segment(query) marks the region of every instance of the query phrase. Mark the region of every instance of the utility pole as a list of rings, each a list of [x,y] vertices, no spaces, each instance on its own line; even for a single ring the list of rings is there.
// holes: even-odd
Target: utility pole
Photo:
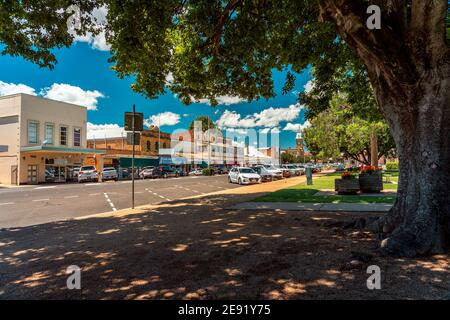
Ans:
[[[132,127],[132,209],[134,209],[135,205],[135,181],[134,177],[135,163],[135,115],[136,113],[135,108],[135,104],[133,104],[133,108]]]

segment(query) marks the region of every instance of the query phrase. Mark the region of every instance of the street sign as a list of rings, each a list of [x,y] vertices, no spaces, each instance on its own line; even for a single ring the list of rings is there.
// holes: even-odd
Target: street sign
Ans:
[[[134,120],[134,127],[135,125],[134,131],[143,131],[143,120],[144,116],[143,113],[135,113]],[[133,112],[125,112],[125,122],[124,120],[125,125],[124,127],[125,131],[133,131],[133,125],[132,127],[133,117]]]
[[[127,144],[129,145],[133,145],[133,141],[132,139],[133,137],[133,133],[131,132],[127,132]],[[140,145],[140,133],[136,131],[134,141],[134,145]]]

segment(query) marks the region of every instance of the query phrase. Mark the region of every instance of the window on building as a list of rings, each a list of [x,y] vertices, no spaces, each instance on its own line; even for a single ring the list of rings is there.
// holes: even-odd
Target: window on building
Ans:
[[[158,152],[159,150],[159,143],[157,142],[155,142],[155,151]]]
[[[167,146],[165,142],[164,141],[163,145],[164,150]]]
[[[53,145],[54,143],[54,125],[52,124],[46,124],[45,127],[45,139],[47,144]]]
[[[146,151],[149,152],[151,151],[151,145],[150,141],[147,141],[146,144]]]
[[[81,145],[81,129],[79,128],[74,128],[74,146],[76,147],[80,147]]]
[[[28,143],[31,144],[38,144],[39,142],[39,122],[35,121],[29,121],[28,124]]]
[[[60,127],[60,145],[65,146],[67,146],[68,141],[67,136],[67,127]]]

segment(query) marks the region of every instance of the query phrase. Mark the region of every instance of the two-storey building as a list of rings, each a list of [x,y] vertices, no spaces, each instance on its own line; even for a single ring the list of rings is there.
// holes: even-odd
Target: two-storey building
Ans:
[[[46,182],[64,182],[74,178],[77,167],[81,166],[85,156],[96,155],[101,158],[102,151],[87,149],[86,140],[87,111],[86,107],[24,94],[16,94],[0,97],[0,184],[34,184]]]

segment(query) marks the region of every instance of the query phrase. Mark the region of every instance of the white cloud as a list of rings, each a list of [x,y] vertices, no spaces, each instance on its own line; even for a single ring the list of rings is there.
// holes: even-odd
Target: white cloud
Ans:
[[[246,100],[236,96],[223,95],[225,96],[220,96],[216,97],[216,99],[218,103],[218,105],[230,105],[237,104],[243,102],[247,101]],[[200,100],[196,100],[196,102],[210,105],[210,103],[209,99],[198,99]]]
[[[95,124],[88,122],[87,125],[87,138],[90,139],[96,138],[97,139],[110,138],[126,136],[126,134],[123,127],[121,127],[117,124]]]
[[[300,132],[304,130],[306,128],[310,127],[310,125],[311,125],[309,121],[307,121],[303,124],[301,124],[287,123],[287,124],[283,130],[283,131],[287,131]]]
[[[70,103],[87,107],[88,110],[97,110],[98,98],[104,98],[105,96],[100,92],[96,90],[92,91],[84,90],[79,87],[74,86],[67,84],[60,84],[54,83],[51,87],[43,89],[40,93],[43,97],[51,99]]]
[[[85,42],[89,44],[93,48],[102,51],[110,51],[111,47],[110,44],[107,43],[104,28],[106,24],[107,20],[108,9],[106,6],[102,6],[93,10],[91,15],[96,19],[96,26],[102,30],[97,35],[93,35],[93,34],[89,32],[84,35],[78,35],[73,31],[69,31],[74,37],[74,42]]]
[[[295,104],[285,108],[275,108],[271,107],[260,112],[251,114],[244,117],[234,111],[225,110],[217,122],[218,127],[223,128],[249,128],[260,127],[271,128],[278,127],[281,122],[295,120],[299,115],[304,106],[299,104]]]
[[[24,84],[4,83],[6,82],[0,81],[0,96],[9,95],[20,93],[23,93],[32,95],[36,95],[35,89]]]
[[[148,128],[152,125],[159,126],[157,127],[166,126],[172,126],[178,124],[180,121],[180,115],[177,114],[172,112],[164,112],[156,115],[152,115],[149,119],[145,120],[144,123]]]
[[[311,80],[307,82],[304,86],[304,92],[308,94],[309,93],[311,92],[314,87],[314,80]]]

